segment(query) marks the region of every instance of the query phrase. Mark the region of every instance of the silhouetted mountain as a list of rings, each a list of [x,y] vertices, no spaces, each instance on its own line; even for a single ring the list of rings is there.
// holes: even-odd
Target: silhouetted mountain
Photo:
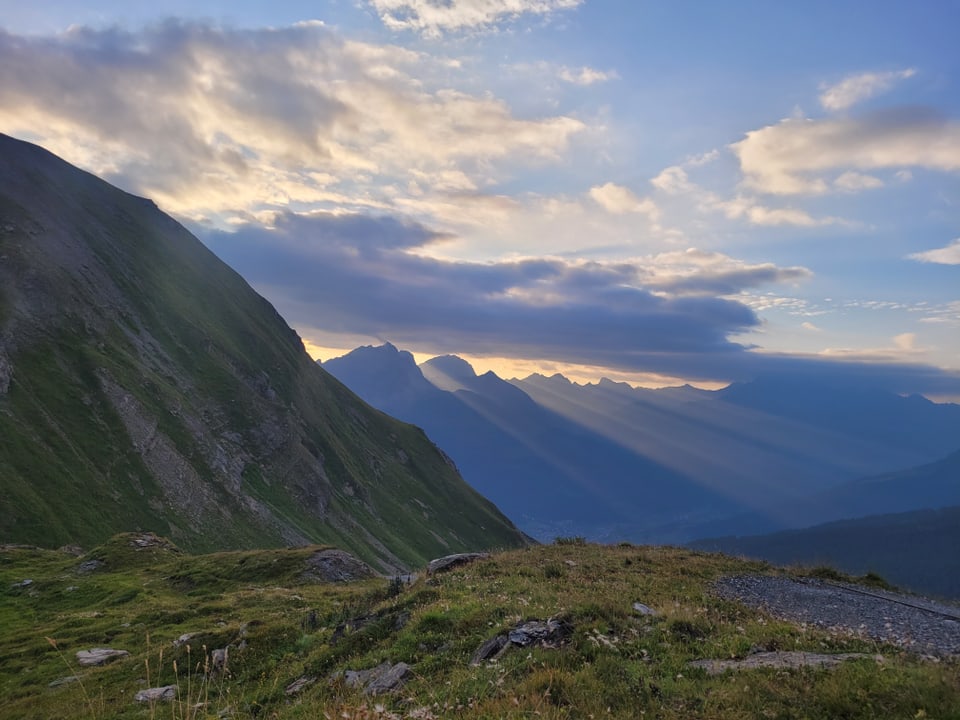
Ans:
[[[469,364],[454,355],[435,358],[421,365],[422,376],[413,375],[413,358],[405,355],[403,369],[379,368],[353,353],[324,365],[372,404],[422,427],[455,460],[469,482],[492,499],[527,531],[541,538],[568,530],[596,539],[675,541],[707,536],[764,532],[836,519],[826,499],[830,490],[860,477],[928,461],[953,450],[960,433],[960,408],[858,387],[795,387],[765,380],[710,392],[691,387],[641,389],[604,379],[594,384],[578,385],[561,376],[534,375],[507,383],[492,373],[477,376]],[[857,504],[854,489],[849,500],[856,516],[872,512],[868,503]],[[385,353],[398,362],[401,354],[391,347],[362,350]],[[402,387],[392,386],[385,378],[401,378]],[[909,509],[918,505],[906,504],[889,509]]]
[[[560,535],[586,535],[596,539],[677,540],[684,537],[683,527],[731,512],[732,508],[722,497],[701,488],[683,476],[535,403],[524,391],[490,372],[477,376],[469,364],[454,356],[437,357],[421,365],[422,377],[410,377],[410,356],[387,344],[378,348],[361,348],[322,365],[374,406],[424,428],[430,437],[453,458],[466,480],[492,500],[525,531],[544,540]],[[405,377],[405,386],[384,389],[383,377]]]
[[[150,202],[123,192],[32,145],[0,135],[0,541],[56,546],[68,543],[95,544],[120,531],[152,530],[195,550],[329,542],[347,549],[383,569],[408,566],[451,551],[523,544],[523,537],[491,504],[466,485],[424,433],[372,409],[310,360],[299,338],[268,303],[181,226]],[[386,378],[385,388],[402,385],[400,378]]]
[[[827,565],[858,576],[873,572],[896,585],[916,592],[960,599],[960,506],[892,514],[878,515],[828,523],[808,528],[748,537],[726,537],[699,540],[689,543],[690,547],[767,560],[778,564]]]

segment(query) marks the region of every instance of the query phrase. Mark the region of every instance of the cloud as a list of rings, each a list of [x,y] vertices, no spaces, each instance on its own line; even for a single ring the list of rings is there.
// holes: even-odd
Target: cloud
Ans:
[[[585,86],[614,79],[618,77],[617,73],[612,71],[606,72],[587,67],[576,69],[562,67],[559,72],[558,76],[564,81],[573,84]]]
[[[878,188],[884,186],[884,182],[880,179],[873,176],[852,171],[847,171],[840,175],[833,181],[833,185],[840,190],[848,192],[857,192],[861,190]]]
[[[578,7],[584,0],[444,0],[440,2],[436,0],[368,0],[388,28],[399,31],[412,30],[429,37],[436,37],[444,33],[491,29],[506,21],[513,20],[525,15],[549,16],[557,12]]]
[[[705,380],[742,380],[766,373],[839,373],[852,378],[874,377],[906,391],[960,389],[958,376],[926,366],[884,365],[825,358],[758,353],[728,338],[759,327],[758,316],[743,303],[719,295],[770,282],[798,281],[810,275],[806,269],[747,264],[720,254],[693,249],[614,262],[599,262],[553,258],[523,258],[482,263],[436,259],[419,251],[447,238],[420,224],[387,216],[282,213],[271,230],[250,223],[233,232],[211,231],[204,237],[213,250],[251,281],[305,337],[361,336],[390,341],[419,352],[544,360]]]
[[[212,231],[204,237],[212,249],[246,277],[276,304],[283,315],[297,327],[384,338],[418,349],[518,357],[551,358],[560,361],[622,363],[639,354],[680,354],[711,355],[743,350],[726,336],[755,327],[759,321],[752,311],[738,302],[706,294],[707,286],[729,290],[794,276],[796,269],[777,270],[769,266],[749,266],[715,254],[641,258],[633,261],[609,262],[535,258],[482,263],[434,259],[417,251],[446,238],[420,225],[393,218],[322,213],[300,216],[287,213],[277,216],[272,230],[249,223],[232,233]]]
[[[960,170],[960,122],[943,118],[925,110],[907,109],[877,114],[857,119],[845,118],[820,120],[793,118],[747,133],[746,138],[730,146],[739,161],[747,185],[761,192],[773,194],[824,194],[831,188],[824,175],[833,170],[871,170],[915,167],[954,172]]]
[[[957,238],[945,247],[911,254],[907,256],[910,259],[928,263],[933,263],[949,265],[960,265],[960,238]]]
[[[278,29],[236,30],[173,20],[136,32],[76,28],[55,37],[18,37],[0,31],[0,131],[28,138],[130,190],[153,197],[166,209],[193,217],[303,204],[385,209],[392,204],[399,190],[415,183],[421,193],[471,190],[486,186],[518,166],[555,162],[586,125],[571,117],[517,118],[505,102],[488,94],[474,95],[449,88],[448,74],[457,70],[451,60],[395,47],[349,42],[318,22]]]
[[[801,327],[806,330],[813,332],[822,332],[823,329],[808,321],[804,321],[806,322],[801,323]]]
[[[643,213],[649,216],[653,221],[659,217],[659,211],[655,203],[649,198],[639,198],[628,188],[609,182],[601,186],[595,186],[589,190],[589,196],[598,204],[612,214]]]
[[[825,85],[821,87],[822,92],[819,99],[822,107],[827,110],[834,111],[844,110],[858,103],[887,91],[898,81],[912,77],[916,71],[912,68],[899,71],[875,73],[863,73],[849,76],[834,85]]]

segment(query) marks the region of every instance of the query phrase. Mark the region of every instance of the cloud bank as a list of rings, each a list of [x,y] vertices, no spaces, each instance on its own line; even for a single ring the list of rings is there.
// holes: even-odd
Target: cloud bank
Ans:
[[[769,283],[804,281],[811,274],[805,268],[743,263],[720,253],[691,249],[620,261],[602,262],[548,258],[517,259],[483,263],[443,260],[427,256],[422,251],[449,238],[420,224],[385,215],[279,214],[272,229],[250,224],[233,232],[213,231],[204,237],[210,247],[272,299],[289,322],[307,331],[377,338],[425,353],[527,358],[716,381],[745,380],[762,375],[792,375],[807,379],[829,377],[846,382],[871,382],[902,392],[960,392],[960,375],[928,366],[760,353],[730,340],[730,336],[757,328],[761,322],[751,308],[728,296]]]
[[[399,31],[412,30],[429,37],[435,37],[447,32],[458,32],[478,30],[489,30],[505,22],[524,15],[547,16],[565,10],[576,9],[584,0],[446,0],[442,2],[435,0],[370,0],[381,20],[388,28]]]
[[[477,190],[494,181],[512,165],[555,162],[586,125],[565,115],[518,119],[504,101],[488,94],[475,95],[449,88],[446,77],[457,70],[455,61],[396,47],[349,42],[316,21],[280,29],[234,30],[197,23],[171,21],[136,32],[76,28],[54,37],[18,37],[0,31],[0,131],[32,139],[126,188],[155,198],[164,208],[193,218],[299,204],[384,208],[398,195]]]

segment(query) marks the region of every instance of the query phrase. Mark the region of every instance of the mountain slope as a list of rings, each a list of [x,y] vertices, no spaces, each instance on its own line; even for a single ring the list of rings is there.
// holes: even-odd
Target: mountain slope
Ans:
[[[478,376],[467,362],[453,356],[437,357],[417,367],[411,355],[390,345],[360,348],[322,365],[374,406],[421,427],[452,457],[468,482],[493,501],[526,532],[544,541],[560,535],[585,535],[599,540],[672,541],[683,539],[684,526],[731,510],[724,498],[691,482],[688,478],[534,402],[527,393],[489,372]]]
[[[309,359],[298,337],[268,303],[181,226],[146,200],[131,196],[29,144],[0,135],[0,539],[49,546],[98,542],[118,531],[145,529],[167,535],[186,548],[199,550],[324,542],[340,545],[384,569],[406,566],[446,552],[523,543],[522,537],[495,507],[467,486],[424,433],[371,409]]]
[[[956,599],[960,599],[960,556],[954,550],[960,546],[960,506],[937,509],[878,515],[827,523],[808,528],[755,536],[703,539],[688,544],[692,547],[761,559],[780,564],[828,565],[853,574],[877,573],[896,585],[918,592]]]

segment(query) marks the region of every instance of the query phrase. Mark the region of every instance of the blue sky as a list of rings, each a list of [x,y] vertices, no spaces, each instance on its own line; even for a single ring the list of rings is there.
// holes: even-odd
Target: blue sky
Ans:
[[[188,226],[277,306],[315,352],[325,358],[360,344],[390,341],[421,355],[457,353],[506,375],[560,371],[580,380],[606,376],[650,385],[689,380],[709,387],[770,372],[874,379],[897,391],[960,398],[960,55],[954,46],[960,3],[603,2],[587,0],[342,0],[331,2],[0,2],[0,8],[0,131],[33,141],[131,191],[151,197]]]

